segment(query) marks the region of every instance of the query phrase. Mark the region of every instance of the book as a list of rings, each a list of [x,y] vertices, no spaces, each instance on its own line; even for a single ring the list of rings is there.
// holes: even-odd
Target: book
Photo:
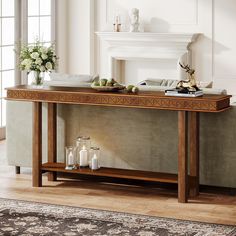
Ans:
[[[169,90],[165,90],[165,95],[167,96],[171,96],[186,97],[196,97],[203,96],[203,92],[202,90],[194,91],[185,90],[175,89],[171,89]]]

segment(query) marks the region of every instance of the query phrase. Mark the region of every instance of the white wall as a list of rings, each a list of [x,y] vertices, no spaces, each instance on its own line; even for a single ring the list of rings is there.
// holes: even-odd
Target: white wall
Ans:
[[[67,37],[68,33],[67,28],[68,22],[67,0],[57,0],[56,11],[56,37],[57,45],[56,43],[57,49],[57,54],[59,58],[58,65],[58,71],[62,73],[66,73],[68,69],[68,57],[67,50],[68,44]]]
[[[98,31],[108,30],[112,30],[112,26],[113,16],[117,14],[121,15],[122,22],[124,31],[128,29],[129,21],[128,23],[130,9],[134,7],[140,9],[140,15],[143,31],[160,32],[190,32],[203,33],[204,37],[199,38],[197,45],[193,46],[193,64],[197,71],[196,76],[202,79],[199,80],[211,80],[212,76],[212,55],[212,46],[211,42],[212,34],[212,0],[145,0],[97,0],[97,19],[98,23],[97,28]],[[128,61],[125,64],[125,81],[128,83],[134,83],[147,78],[160,78],[177,79],[176,66],[177,63],[172,61],[168,63],[165,61],[148,63]],[[99,63],[100,74],[106,76],[106,73],[108,65],[105,52],[105,46],[101,41],[98,50],[98,56],[97,60]],[[134,70],[134,75],[131,74]]]
[[[229,93],[236,94],[236,77],[236,32],[235,28],[236,22],[236,0],[136,0],[67,0],[68,10],[68,72],[73,73],[87,73],[95,71],[106,77],[108,70],[108,65],[104,46],[95,36],[95,52],[93,49],[93,31],[104,31],[112,29],[112,20],[114,15],[118,13],[122,16],[123,29],[127,30],[128,26],[128,13],[131,8],[136,7],[140,9],[140,15],[142,22],[142,26],[145,31],[160,32],[194,32],[203,34],[192,47],[193,55],[192,61],[195,68],[197,78],[202,81],[209,81],[213,80],[216,87],[224,87],[228,89]],[[138,68],[144,68],[136,78],[141,79],[145,73],[150,77],[162,75],[154,69],[159,67],[163,74],[162,66],[158,62],[154,62],[145,68],[143,62],[128,62],[125,66],[126,70],[125,77],[131,77],[133,72],[137,73]],[[170,78],[175,77],[172,67],[168,74]],[[93,50],[95,53],[95,63],[93,66]]]
[[[94,19],[93,20],[93,15],[91,11],[93,11],[93,1],[87,0],[69,0],[67,4],[68,4],[68,72],[74,74],[78,73],[83,74],[93,73],[93,48],[91,44],[93,40],[93,33],[94,29],[92,27]]]
[[[213,76],[216,86],[222,87],[226,87],[230,94],[236,94],[236,0],[226,0],[228,1],[220,0],[215,0],[214,5],[214,14],[213,37],[214,41],[213,42],[213,48],[214,52],[213,57]]]

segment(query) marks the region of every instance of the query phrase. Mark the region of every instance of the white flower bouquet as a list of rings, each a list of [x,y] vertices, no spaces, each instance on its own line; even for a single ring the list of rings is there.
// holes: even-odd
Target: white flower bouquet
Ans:
[[[54,45],[47,47],[42,44],[43,43],[37,42],[33,45],[23,45],[21,48],[19,55],[20,63],[19,61],[19,66],[21,70],[25,70],[29,74],[30,72],[34,72],[34,77],[35,81],[33,83],[37,85],[39,85],[43,83],[44,72],[50,72],[56,69],[58,59],[55,53]]]

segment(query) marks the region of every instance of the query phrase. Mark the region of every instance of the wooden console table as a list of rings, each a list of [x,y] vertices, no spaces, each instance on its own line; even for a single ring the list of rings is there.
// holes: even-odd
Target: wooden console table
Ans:
[[[48,180],[55,181],[57,172],[65,172],[83,175],[89,175],[120,178],[170,183],[178,183],[178,201],[182,203],[187,202],[189,194],[192,196],[197,196],[199,192],[199,114],[202,112],[222,112],[230,108],[230,96],[222,95],[204,95],[203,97],[193,98],[173,97],[165,96],[163,92],[140,92],[137,94],[129,94],[125,92],[110,93],[98,92],[89,88],[43,87],[45,88],[37,88],[22,85],[7,89],[7,100],[29,101],[33,102],[33,158],[32,171],[33,187],[42,187],[42,171],[48,172]],[[138,108],[173,110],[178,111],[178,174],[169,174],[144,171],[109,168],[102,168],[96,171],[91,171],[90,169],[74,170],[65,170],[65,164],[61,163],[57,163],[56,150],[56,140],[57,132],[56,128],[57,106],[58,103],[65,104],[80,104],[106,106]],[[48,162],[42,165],[42,102],[48,103]],[[190,167],[188,172],[188,147],[189,145]]]

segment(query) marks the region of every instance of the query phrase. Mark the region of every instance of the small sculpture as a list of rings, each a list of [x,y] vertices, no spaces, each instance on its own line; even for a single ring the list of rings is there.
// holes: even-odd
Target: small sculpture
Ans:
[[[188,72],[188,79],[186,80],[180,80],[177,85],[176,88],[179,89],[189,91],[199,91],[199,88],[197,86],[194,74],[195,72],[195,70],[190,68],[190,66],[189,65],[185,65],[180,63],[178,64],[180,65],[182,69],[184,69],[187,74]]]
[[[130,32],[139,32],[139,9],[135,8],[133,8],[130,13]]]

